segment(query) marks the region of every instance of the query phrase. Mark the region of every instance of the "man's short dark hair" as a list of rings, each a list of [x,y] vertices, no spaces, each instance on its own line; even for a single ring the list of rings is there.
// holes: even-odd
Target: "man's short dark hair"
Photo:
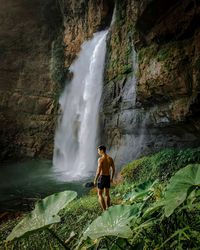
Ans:
[[[102,145],[101,145],[97,147],[99,150],[103,150],[104,154],[106,151],[106,146]]]

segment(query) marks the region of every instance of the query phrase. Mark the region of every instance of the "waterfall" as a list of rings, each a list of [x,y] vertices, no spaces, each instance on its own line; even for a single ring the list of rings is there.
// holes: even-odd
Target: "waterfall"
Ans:
[[[102,31],[94,34],[92,39],[83,43],[78,57],[70,67],[70,71],[74,74],[71,82],[67,84],[59,101],[61,109],[61,116],[55,136],[54,150],[53,163],[55,172],[62,172],[61,178],[65,180],[71,180],[80,179],[86,177],[97,168],[97,148],[98,126],[99,105],[102,91],[103,83],[104,64],[106,51],[106,38],[108,31]]]

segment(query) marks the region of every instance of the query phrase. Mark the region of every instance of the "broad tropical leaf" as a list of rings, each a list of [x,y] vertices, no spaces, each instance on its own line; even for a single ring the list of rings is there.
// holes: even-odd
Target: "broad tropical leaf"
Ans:
[[[60,222],[60,216],[57,215],[59,211],[63,209],[66,205],[74,199],[76,198],[77,194],[76,192],[72,191],[65,191],[63,192],[57,193],[49,196],[36,203],[35,209],[26,216],[22,221],[18,223],[7,238],[6,241],[11,241],[15,239],[29,234],[33,232],[48,226],[52,224]]]
[[[192,164],[185,167],[180,170],[171,178],[166,190],[165,197],[165,204],[164,206],[165,214],[168,218],[178,206],[183,203],[189,194],[196,186],[200,186],[200,164]]]
[[[84,233],[84,238],[90,237],[91,239],[95,239],[99,238],[103,236],[110,236],[108,235],[117,236],[123,238],[129,238],[132,236],[132,232],[130,228],[130,222],[134,217],[136,218],[139,212],[139,205],[117,205],[111,207],[107,210],[100,216],[91,223],[91,224]]]
[[[157,180],[153,182],[151,181],[147,181],[141,184],[140,184],[133,189],[132,191],[125,195],[124,200],[126,201],[128,200],[133,201],[137,199],[142,199],[151,194],[152,194],[153,190],[153,188],[158,181]]]

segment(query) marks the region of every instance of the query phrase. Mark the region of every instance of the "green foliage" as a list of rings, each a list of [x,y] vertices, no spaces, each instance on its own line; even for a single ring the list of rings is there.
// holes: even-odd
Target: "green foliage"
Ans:
[[[11,241],[17,238],[18,238],[22,237],[41,229],[49,226],[52,224],[60,222],[60,216],[57,215],[59,211],[63,209],[66,205],[74,199],[76,198],[77,194],[76,192],[72,191],[65,191],[63,192],[57,193],[49,196],[43,199],[36,203],[35,209],[30,213],[18,224],[15,227],[7,238],[6,241]]]
[[[167,59],[168,58],[170,58],[170,53],[169,48],[165,47],[163,48],[158,51],[158,56],[157,54],[158,61],[163,61]]]
[[[172,214],[177,207],[184,202],[188,195],[192,192],[194,188],[200,187],[200,164],[192,164],[194,165],[189,165],[182,169],[177,172],[170,180],[169,184],[167,185],[167,189],[165,195],[165,205],[164,207],[165,211],[165,215],[168,217]]]
[[[157,44],[152,44],[151,46],[142,48],[138,51],[138,61],[139,65],[141,63],[149,64],[150,63],[150,59],[156,57],[156,56],[158,52],[158,48]]]
[[[122,171],[125,177],[129,177],[120,185],[113,190],[112,194],[129,203],[131,199],[134,203],[133,207],[140,202],[140,210],[137,217],[133,222],[131,228],[133,235],[127,239],[125,250],[131,245],[130,249],[158,249],[198,249],[199,243],[200,225],[199,221],[200,211],[200,191],[192,188],[199,186],[199,165],[190,165],[181,169],[189,162],[199,162],[199,148],[196,149],[174,150],[164,150],[156,154],[136,160],[130,164]],[[170,180],[165,194],[165,184],[161,185],[156,182],[153,185],[149,178],[157,175],[165,183],[168,181],[169,177],[173,175],[176,170],[180,169]],[[138,168],[139,165],[142,169],[135,178],[136,182],[130,182],[133,178],[132,173],[133,169]],[[121,249],[116,244],[116,240],[113,236],[109,239],[113,242],[112,248],[109,243],[108,249]],[[109,234],[102,234],[101,237],[105,236],[98,244],[105,246]],[[173,207],[170,218],[166,212],[167,205],[170,209]],[[136,183],[143,179],[150,180],[138,185]],[[177,204],[181,197],[184,192],[184,200]],[[163,171],[166,168],[171,171],[168,175]],[[97,246],[93,240],[93,247]],[[144,164],[148,168],[144,170]],[[187,202],[182,202],[187,198]],[[108,222],[104,222],[104,226]],[[168,193],[169,195],[163,195]]]
[[[168,180],[173,174],[175,172],[181,168],[189,164],[196,163],[200,163],[200,148],[190,149],[184,149],[180,150],[174,149],[166,149],[152,155],[143,157],[128,164],[122,169],[121,173],[124,178],[128,181],[132,181],[138,183],[144,182],[150,179],[158,179],[162,181]]]
[[[139,180],[140,183],[140,176],[138,175],[143,175],[140,172],[143,167],[144,164],[148,162],[148,157],[144,157],[136,160],[135,160],[132,162],[128,164],[122,168],[121,174],[124,178],[126,180],[130,181],[134,181],[134,182]],[[145,179],[147,179],[146,177]]]
[[[165,250],[169,249],[198,250],[200,243],[200,224],[199,220],[200,214],[199,166],[199,164],[186,166],[189,164],[200,163],[200,148],[179,150],[169,149],[163,150],[155,154],[141,158],[129,164],[121,171],[125,179],[122,183],[111,189],[112,201],[124,204],[122,205],[113,206],[102,214],[98,203],[97,196],[89,195],[73,201],[59,214],[61,218],[60,222],[51,226],[54,231],[58,233],[63,242],[67,240],[67,246],[69,249],[86,250],[105,249],[109,250],[132,249],[150,250],[157,249]],[[6,249],[62,249],[61,245],[51,237],[49,233],[44,231],[40,231],[25,238],[17,239]],[[6,224],[0,225],[0,234],[4,239],[15,223],[10,223],[10,225]],[[170,216],[166,213],[167,205],[169,206]],[[4,250],[3,245],[0,244],[0,248]],[[154,183],[153,180],[159,180]]]
[[[52,48],[51,65],[51,76],[54,81],[60,84],[63,89],[64,85],[65,77],[64,60],[64,48],[62,40],[62,35],[59,35],[56,40],[52,42]]]
[[[190,39],[185,39],[187,40],[182,40],[178,42],[177,41],[173,41],[160,45],[162,44],[153,43],[149,46],[143,47],[139,49],[138,54],[138,60],[139,64],[151,65],[152,60],[159,62],[161,62],[167,72],[173,70],[173,65],[172,58],[178,54],[180,59],[184,61],[185,55],[186,57],[185,50],[185,49],[191,41]]]
[[[101,210],[98,201],[97,196],[91,195],[87,195],[71,202],[67,208],[63,210],[61,214],[62,218],[62,224],[57,224],[57,229],[55,230],[59,231],[59,235],[62,235],[66,237],[70,237],[71,232],[75,232],[76,236],[75,238],[70,241],[69,246],[70,249],[75,249],[75,248],[79,243],[81,239],[82,233],[89,226],[91,222],[101,214]]]
[[[64,242],[68,239],[70,239],[69,243],[66,245],[71,249],[75,249],[80,240],[82,233],[89,225],[101,212],[98,201],[97,196],[91,195],[87,195],[75,200],[68,204],[68,206],[62,210],[59,214],[61,218],[60,222],[51,226],[52,230],[57,233],[62,241]],[[27,237],[18,239],[12,242],[7,246],[5,248],[3,242],[1,242],[1,238],[4,240],[18,221],[14,220],[15,221],[9,221],[5,223],[0,224],[0,249],[4,250],[17,249],[45,249],[43,250],[52,249],[63,249],[59,242],[54,239],[46,230],[37,231],[33,234],[27,235]],[[74,232],[76,236],[71,239],[70,238],[72,232]]]
[[[137,205],[133,206],[129,205],[117,205],[111,207],[95,220],[94,220],[84,233],[84,238],[90,237],[92,239],[96,239],[105,236],[110,236],[108,235],[117,236],[123,238],[129,238],[132,236],[132,232],[130,228],[130,222],[133,218],[138,216],[139,210],[139,206]]]
[[[133,190],[125,195],[124,198],[125,201],[131,201],[131,202],[145,199],[149,198],[153,194],[154,188],[155,184],[156,186],[157,181],[152,182],[152,181],[149,180],[136,186]]]

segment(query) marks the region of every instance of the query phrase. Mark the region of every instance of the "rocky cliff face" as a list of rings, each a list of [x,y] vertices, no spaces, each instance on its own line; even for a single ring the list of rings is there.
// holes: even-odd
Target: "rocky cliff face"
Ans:
[[[199,23],[200,15],[200,5],[198,1],[176,0],[161,1],[157,0],[128,0],[124,1],[116,0],[116,11],[115,22],[108,37],[104,87],[102,99],[100,122],[102,142],[106,144],[119,166],[141,154],[158,150],[164,147],[173,147],[194,146],[199,143],[199,135],[200,123],[199,119],[200,53],[199,39],[200,35]],[[58,96],[65,79],[71,78],[68,68],[79,52],[81,44],[95,32],[109,26],[114,8],[114,1],[110,0],[43,0],[0,0],[1,8],[0,54],[1,58],[0,107],[0,125],[1,157],[18,156],[30,156],[51,157],[53,149],[53,140],[58,111]]]
[[[109,26],[112,16],[114,5],[114,0],[86,0],[88,1],[80,0],[76,1],[72,0],[63,1],[63,7],[62,5],[63,10],[64,20],[64,33],[65,55],[65,67],[68,68],[76,57],[78,53],[83,42],[91,38],[95,32],[102,30]]]
[[[114,150],[116,162],[120,165],[134,158],[139,155],[158,150],[164,147],[180,147],[197,145],[200,139],[199,114],[199,93],[200,81],[199,76],[200,70],[199,59],[200,61],[199,40],[200,30],[198,25],[200,17],[200,5],[195,1],[130,1],[117,1],[116,23],[112,30],[110,41],[108,43],[108,51],[106,73],[106,78],[102,103],[101,119],[104,128],[102,134],[110,149]],[[138,66],[132,71],[134,48],[137,54]],[[135,104],[134,102],[134,93],[130,88],[134,89],[135,76],[137,80],[136,92],[137,96]]]
[[[56,95],[58,86],[51,76],[51,65],[53,41],[57,39],[62,28],[62,20],[59,10],[52,0],[46,0],[42,1],[38,0],[0,0],[1,9],[0,10],[0,20],[1,24],[0,35],[0,55],[1,59],[0,72],[0,146],[1,144],[0,154],[1,158],[29,156],[31,157],[39,155],[49,158],[52,153],[52,143],[55,126],[56,102]]]
[[[113,6],[113,1],[97,0],[99,1],[92,0],[86,1],[80,0],[76,1],[72,0],[0,0],[1,7],[0,14],[1,27],[0,34],[0,55],[1,59],[0,76],[0,159],[6,159],[12,157],[40,157],[51,158],[53,151],[53,143],[58,111],[58,97],[66,78],[70,76],[67,70],[79,51],[80,47],[84,40],[89,39],[93,33],[106,27],[110,22],[112,16]]]

